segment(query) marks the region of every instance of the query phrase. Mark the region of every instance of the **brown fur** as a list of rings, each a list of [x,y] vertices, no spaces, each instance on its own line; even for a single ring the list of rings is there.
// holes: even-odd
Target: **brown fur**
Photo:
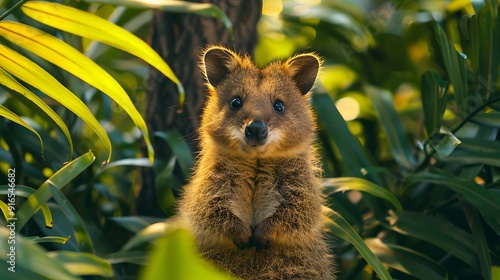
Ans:
[[[222,47],[209,47],[203,54],[202,70],[206,77],[210,93],[202,118],[200,131],[201,141],[201,152],[190,184],[186,186],[180,204],[179,212],[196,238],[198,248],[204,258],[233,274],[244,279],[334,279],[332,261],[323,237],[324,227],[321,212],[323,201],[315,151],[313,145],[315,134],[314,116],[308,102],[307,94],[314,84],[321,62],[315,54],[304,54],[293,57],[283,63],[275,62],[260,70],[247,57],[241,57]],[[245,138],[245,128],[255,120],[264,122],[269,134],[263,141]],[[230,104],[235,97],[240,97],[243,102],[241,108],[233,109]],[[283,114],[272,109],[276,101],[281,101],[285,108]]]

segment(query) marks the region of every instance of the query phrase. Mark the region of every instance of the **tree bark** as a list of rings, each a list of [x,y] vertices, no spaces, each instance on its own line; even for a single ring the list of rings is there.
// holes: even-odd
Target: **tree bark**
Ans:
[[[207,44],[217,44],[224,45],[238,52],[253,54],[257,39],[256,25],[261,15],[262,1],[226,0],[214,0],[210,1],[201,1],[215,4],[228,16],[232,23],[235,40],[230,42],[229,34],[220,20],[193,14],[185,14],[154,11],[150,39],[150,44],[168,63],[183,85],[186,93],[186,103],[180,112],[177,86],[155,69],[150,69],[147,89],[146,112],[146,121],[150,132],[175,130],[182,134],[194,155],[197,150],[197,135],[196,131],[199,125],[199,117],[205,101],[206,90],[203,78],[198,68],[201,51]],[[159,205],[155,189],[156,174],[152,168],[142,168],[140,174],[140,187],[137,203],[137,214],[148,216],[165,216]],[[172,157],[172,152],[164,141],[153,137],[153,144],[155,151],[155,158],[166,161]],[[176,168],[173,174],[182,182],[187,182],[182,173]],[[144,144],[142,150],[145,155],[147,153]]]

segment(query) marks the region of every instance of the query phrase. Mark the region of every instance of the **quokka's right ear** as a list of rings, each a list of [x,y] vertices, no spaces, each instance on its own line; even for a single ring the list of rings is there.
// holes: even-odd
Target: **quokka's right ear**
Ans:
[[[211,46],[204,51],[202,58],[202,63],[201,67],[207,81],[214,87],[215,87],[221,82],[235,69],[241,64],[241,58],[237,54],[230,50],[220,46]]]

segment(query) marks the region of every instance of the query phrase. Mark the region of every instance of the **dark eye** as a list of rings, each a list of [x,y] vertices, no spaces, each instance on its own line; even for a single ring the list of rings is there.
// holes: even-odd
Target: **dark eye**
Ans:
[[[279,101],[275,101],[274,105],[273,103],[273,108],[276,112],[281,113],[283,113],[285,111],[285,107],[283,103],[284,102],[277,100]]]
[[[240,109],[242,107],[243,103],[242,99],[240,97],[237,97],[233,98],[230,104],[230,107],[235,110]]]

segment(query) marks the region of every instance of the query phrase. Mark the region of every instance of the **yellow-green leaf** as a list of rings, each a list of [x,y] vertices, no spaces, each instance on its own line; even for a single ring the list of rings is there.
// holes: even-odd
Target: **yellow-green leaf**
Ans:
[[[104,43],[132,54],[142,59],[157,69],[170,79],[177,84],[179,92],[179,102],[182,107],[184,100],[184,90],[180,82],[166,62],[145,42],[130,32],[96,15],[67,6],[55,3],[31,1],[26,3],[22,7],[22,11],[28,16],[42,23],[67,32]]]
[[[108,162],[111,157],[111,142],[106,132],[85,104],[76,96],[59,82],[52,76],[34,62],[18,53],[0,44],[0,65],[6,71],[43,92],[71,111],[79,117],[93,129],[103,142],[106,149],[109,151]]]
[[[68,141],[70,148],[69,158],[71,159],[73,152],[73,144],[70,133],[66,125],[62,119],[44,102],[37,96],[21,84],[6,72],[0,68],[0,84],[2,84],[14,91],[19,93],[35,104],[47,114],[60,128],[66,137]]]
[[[0,103],[0,116],[2,116],[26,128],[35,134],[36,134],[40,141],[41,149],[41,153],[43,157],[43,151],[44,147],[43,146],[43,142],[41,137],[36,130],[23,120],[16,114],[11,111],[2,105]]]
[[[86,82],[106,94],[125,110],[143,134],[148,148],[149,159],[152,164],[154,158],[154,154],[147,127],[144,120],[125,91],[115,79],[103,69],[93,61],[71,46],[49,34],[29,26],[14,22],[0,22],[0,35],[20,46],[51,62]]]

